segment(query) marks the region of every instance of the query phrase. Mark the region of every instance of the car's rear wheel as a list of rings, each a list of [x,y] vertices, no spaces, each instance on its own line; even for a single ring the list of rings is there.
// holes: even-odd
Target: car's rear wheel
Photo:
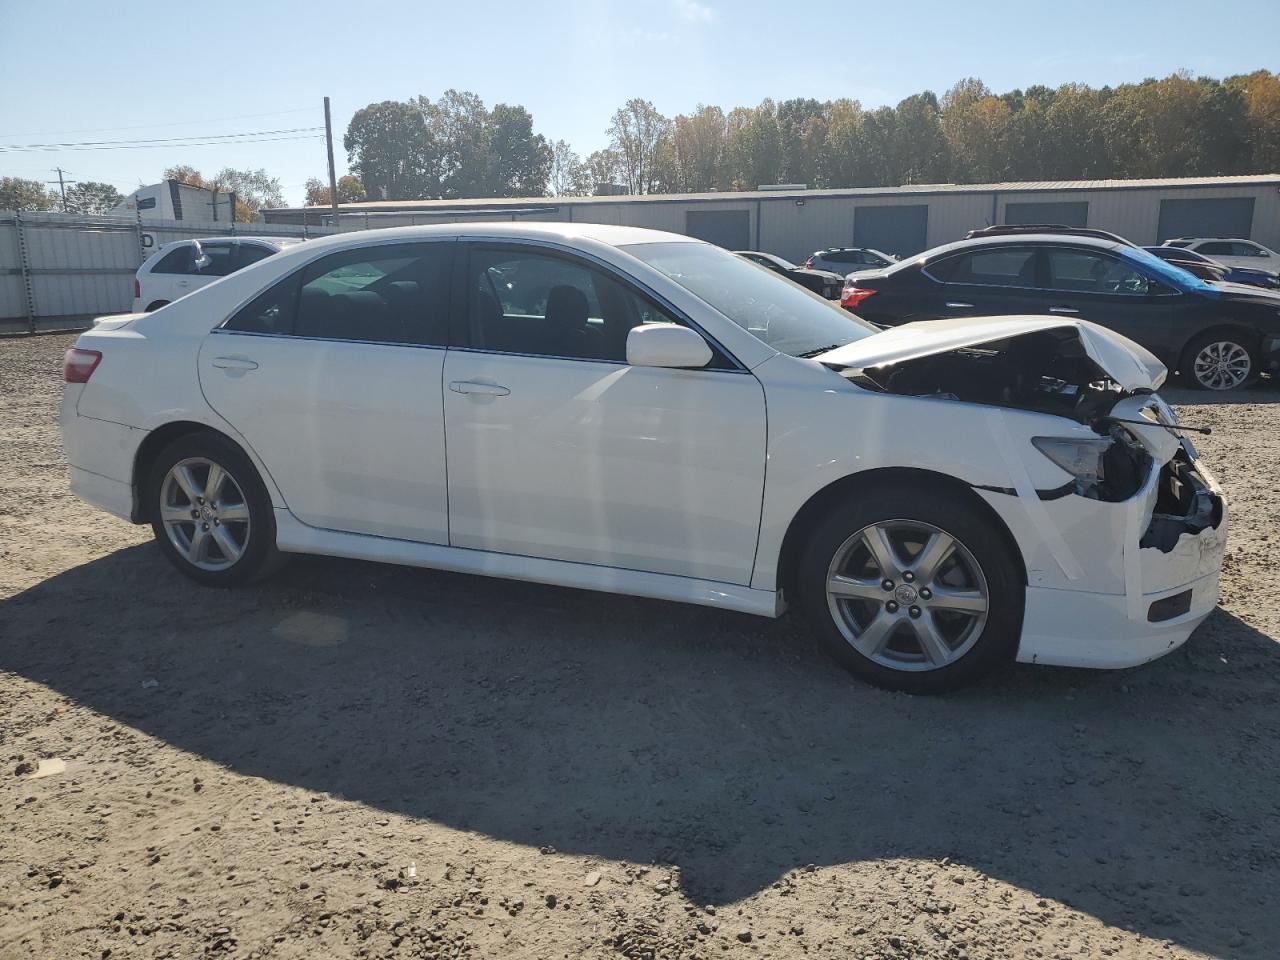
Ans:
[[[1217,391],[1227,391],[1242,388],[1252,379],[1258,368],[1253,345],[1244,336],[1228,332],[1211,332],[1196,339],[1187,349],[1182,368],[1192,384],[1201,389]]]
[[[802,610],[816,627],[829,652],[856,676],[882,687],[916,693],[944,692],[964,685],[1013,658],[1020,632],[1025,592],[1019,562],[993,522],[978,510],[930,484],[910,482],[893,488],[885,487],[836,508],[817,525],[801,559],[799,589]]]
[[[163,552],[180,571],[203,584],[224,586],[235,585],[272,570],[278,563],[273,512],[268,494],[252,463],[232,442],[212,432],[183,435],[165,448],[155,462],[149,475],[148,496],[154,535]]]

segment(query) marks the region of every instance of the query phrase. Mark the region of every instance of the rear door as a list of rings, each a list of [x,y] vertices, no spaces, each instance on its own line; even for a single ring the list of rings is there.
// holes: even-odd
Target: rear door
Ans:
[[[1041,264],[1038,247],[1010,245],[983,247],[954,255],[929,264],[923,272],[940,284],[932,290],[938,316],[981,316],[1046,313],[1044,295],[1040,288]]]
[[[272,286],[205,338],[198,361],[201,387],[210,405],[248,441],[278,486],[291,512],[302,522],[320,528],[435,543],[448,543],[448,516],[441,381],[447,338],[452,240],[370,244],[323,257]]]
[[[211,283],[238,270],[237,257],[237,243],[232,240],[210,240],[201,242],[201,250],[209,262],[203,267],[197,266],[193,257],[186,274],[175,278],[175,299]]]

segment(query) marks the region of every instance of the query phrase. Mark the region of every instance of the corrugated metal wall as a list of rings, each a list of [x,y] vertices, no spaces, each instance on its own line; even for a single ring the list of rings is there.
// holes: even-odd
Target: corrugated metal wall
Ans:
[[[129,311],[133,301],[133,277],[138,267],[157,247],[174,240],[196,237],[235,235],[298,237],[326,235],[334,231],[272,224],[193,223],[186,221],[154,221],[125,217],[88,217],[49,213],[0,211],[0,333],[82,327],[90,317]]]

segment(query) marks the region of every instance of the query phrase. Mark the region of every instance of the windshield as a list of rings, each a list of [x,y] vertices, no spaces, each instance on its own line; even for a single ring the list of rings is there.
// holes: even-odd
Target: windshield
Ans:
[[[660,271],[716,310],[776,350],[794,356],[814,354],[878,333],[879,329],[795,283],[764,270],[710,243],[682,242],[657,242],[622,246],[626,252]]]
[[[768,256],[777,264],[788,270],[792,270],[797,269],[797,265],[779,256],[773,255]]]
[[[1175,289],[1182,291],[1217,294],[1217,289],[1206,281],[1200,279],[1173,263],[1165,261],[1143,249],[1126,247],[1114,251],[1121,256],[1144,267],[1146,272]]]

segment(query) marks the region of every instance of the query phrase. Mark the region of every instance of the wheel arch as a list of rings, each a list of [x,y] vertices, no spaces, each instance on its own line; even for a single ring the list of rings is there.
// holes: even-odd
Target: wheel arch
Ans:
[[[966,483],[952,476],[927,469],[885,466],[848,475],[833,481],[810,496],[793,517],[784,535],[778,561],[777,586],[786,594],[795,595],[795,576],[801,551],[808,536],[833,503],[845,497],[872,495],[876,488],[888,485],[923,484],[945,490],[968,508],[977,512],[987,519],[1009,548],[1021,575],[1022,583],[1027,583],[1026,565],[1022,552],[1014,536],[999,514]]]
[[[207,433],[215,435],[235,446],[253,465],[271,496],[273,491],[273,485],[257,460],[245,445],[232,436],[205,423],[187,420],[169,421],[154,429],[143,439],[135,453],[131,480],[132,492],[131,521],[137,525],[149,522],[144,501],[144,490],[148,476],[159,454],[171,443],[181,437],[198,433]]]
[[[171,301],[163,299],[159,299],[154,301],[153,301],[146,307],[144,312],[152,312],[164,306],[168,305]]]

